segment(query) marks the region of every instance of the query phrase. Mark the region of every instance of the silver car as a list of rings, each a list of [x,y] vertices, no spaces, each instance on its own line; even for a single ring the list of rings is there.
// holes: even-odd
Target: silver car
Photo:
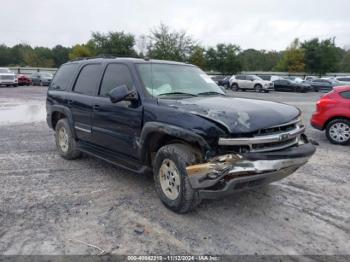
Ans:
[[[231,77],[230,82],[230,86],[233,90],[237,91],[242,90],[242,91],[249,90],[254,90],[257,92],[268,92],[272,90],[274,90],[274,86],[273,82],[264,80],[259,77],[255,75],[236,75],[235,77]]]

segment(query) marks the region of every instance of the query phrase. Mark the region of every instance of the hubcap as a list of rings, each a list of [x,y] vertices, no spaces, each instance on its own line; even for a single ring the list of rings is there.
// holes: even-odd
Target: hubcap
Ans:
[[[344,123],[334,123],[330,128],[329,133],[331,138],[337,142],[344,142],[350,139],[350,126]]]
[[[68,142],[68,135],[66,129],[63,127],[62,126],[59,130],[58,135],[58,139],[59,145],[62,151],[66,153],[68,150],[69,143]]]
[[[180,192],[180,177],[179,172],[175,164],[172,160],[166,159],[164,159],[161,166],[159,170],[159,174],[160,184],[163,192],[169,199],[174,200],[177,198]]]

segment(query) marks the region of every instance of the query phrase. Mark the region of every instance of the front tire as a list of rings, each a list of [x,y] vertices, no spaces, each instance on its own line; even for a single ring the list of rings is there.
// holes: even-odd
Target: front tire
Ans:
[[[326,129],[326,134],[327,138],[331,143],[341,145],[345,145],[350,144],[350,121],[346,119],[335,119],[328,123]]]
[[[239,88],[238,84],[233,84],[231,87],[232,90],[237,92],[238,91],[241,89]]]
[[[261,93],[262,91],[262,86],[259,84],[258,84],[254,86],[255,92],[257,92]]]
[[[186,167],[197,162],[199,155],[192,147],[182,144],[171,144],[161,147],[158,151],[156,155],[153,167],[155,187],[156,191],[162,202],[166,207],[177,213],[186,213],[191,211],[194,209],[200,204],[200,200],[198,192],[191,187],[188,175],[186,171]]]
[[[67,118],[63,118],[58,121],[55,128],[55,136],[56,146],[58,150],[60,155],[64,158],[68,160],[72,160],[80,157],[81,156],[81,152],[76,149],[76,142],[72,134]]]

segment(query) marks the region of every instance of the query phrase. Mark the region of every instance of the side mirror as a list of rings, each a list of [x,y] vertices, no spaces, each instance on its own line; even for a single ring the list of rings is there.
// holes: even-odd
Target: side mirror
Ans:
[[[134,91],[130,91],[128,90],[126,85],[122,85],[112,89],[108,94],[108,96],[113,104],[124,100],[125,101],[133,101],[137,100],[137,97],[135,92]]]

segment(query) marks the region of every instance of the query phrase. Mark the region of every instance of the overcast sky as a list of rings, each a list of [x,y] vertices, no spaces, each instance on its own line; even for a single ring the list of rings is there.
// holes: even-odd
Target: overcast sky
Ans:
[[[10,46],[19,43],[26,43],[36,46],[45,46],[52,47],[58,44],[69,46],[87,41],[92,31],[121,31],[130,32],[136,35],[146,34],[162,22],[177,30],[184,30],[203,45],[208,46],[221,42],[238,44],[244,49],[251,48],[273,50],[283,50],[296,36],[303,40],[315,37],[324,38],[335,36],[337,45],[341,47],[350,46],[350,0],[221,0],[87,0],[1,0],[0,25],[0,42]]]

